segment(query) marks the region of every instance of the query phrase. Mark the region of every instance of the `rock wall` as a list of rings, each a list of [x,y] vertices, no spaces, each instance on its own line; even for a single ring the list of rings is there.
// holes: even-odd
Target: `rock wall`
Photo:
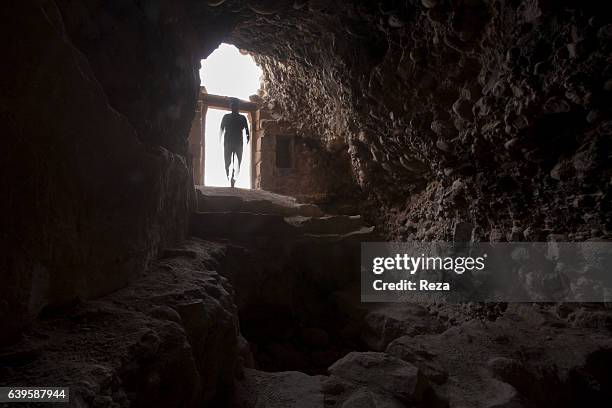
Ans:
[[[191,6],[189,1],[119,1],[101,2],[93,0],[82,1],[55,0],[61,12],[67,33],[77,48],[87,57],[98,80],[104,88],[110,104],[127,118],[135,129],[140,141],[161,145],[171,151],[184,155],[187,151],[185,135],[189,132],[196,99],[199,91],[199,76],[198,72],[200,61],[213,51],[221,41],[222,36],[232,28],[229,18],[219,20],[214,18],[210,12],[201,14]],[[197,18],[199,28],[193,24],[192,18]]]
[[[599,3],[580,4],[570,1],[445,1],[441,0],[391,1],[372,2],[298,2],[284,7],[278,2],[249,2],[254,16],[238,26],[231,37],[238,46],[260,53],[269,95],[286,119],[297,123],[303,134],[320,138],[333,150],[337,145],[350,152],[355,179],[370,201],[380,204],[372,207],[377,222],[386,226],[390,237],[422,239],[451,238],[457,222],[470,222],[476,239],[545,239],[550,233],[561,233],[564,240],[608,236],[610,228],[609,187],[610,167],[607,160],[610,131],[610,21]]]
[[[186,232],[193,187],[185,159],[154,142],[171,134],[163,144],[179,152],[177,138],[187,136],[173,120],[181,122],[184,112],[176,118],[154,118],[159,129],[164,129],[168,134],[148,130],[143,124],[149,116],[125,107],[134,100],[116,94],[108,82],[113,78],[118,81],[117,89],[130,94],[128,83],[132,83],[144,93],[152,93],[157,83],[135,84],[136,74],[122,61],[125,53],[116,53],[110,44],[119,44],[119,38],[99,33],[95,44],[105,53],[85,55],[78,50],[67,29],[87,21],[87,16],[114,32],[117,23],[105,14],[71,14],[74,23],[64,24],[67,20],[53,1],[32,0],[2,5],[1,12],[4,23],[2,30],[8,46],[4,54],[11,64],[3,64],[0,76],[3,97],[0,114],[4,129],[0,151],[0,214],[2,257],[2,284],[0,290],[1,342],[12,341],[43,307],[63,304],[77,298],[93,298],[123,287],[157,255],[158,248],[183,238]],[[160,107],[159,100],[148,101],[159,109],[179,102],[162,93],[166,105]],[[119,101],[115,108],[126,108],[121,113],[111,107],[110,101]],[[92,24],[87,32],[93,35],[97,26]],[[124,51],[137,44],[126,42]],[[129,15],[123,14],[127,26],[130,21]],[[138,139],[154,143],[144,145]],[[71,6],[86,7],[75,2]],[[69,2],[57,2],[66,7]]]

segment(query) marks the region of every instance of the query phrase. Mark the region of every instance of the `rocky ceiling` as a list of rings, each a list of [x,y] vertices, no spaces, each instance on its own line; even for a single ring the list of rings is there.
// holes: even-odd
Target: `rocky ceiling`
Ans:
[[[603,236],[610,230],[610,153],[611,45],[612,25],[598,3],[581,4],[571,1],[391,0],[339,2],[311,1],[280,2],[276,1],[220,2],[217,10],[241,15],[229,41],[255,53],[265,72],[265,93],[272,106],[300,128],[303,136],[319,138],[331,151],[349,150],[355,180],[376,209],[374,216],[394,237],[423,239],[450,238],[458,222],[469,222],[475,229],[475,239],[544,239],[553,232],[576,240]]]

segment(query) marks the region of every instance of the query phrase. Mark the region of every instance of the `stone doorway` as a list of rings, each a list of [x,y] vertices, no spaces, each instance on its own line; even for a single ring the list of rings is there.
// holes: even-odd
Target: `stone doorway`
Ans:
[[[206,176],[206,120],[209,109],[225,111],[229,111],[229,103],[230,97],[226,96],[216,95],[207,93],[205,88],[201,87],[196,110],[195,116],[193,121],[189,139],[189,146],[191,155],[193,176],[195,185],[205,185]],[[250,179],[249,188],[256,186],[256,166],[255,153],[257,149],[251,146],[258,146],[259,133],[257,124],[259,119],[259,108],[257,104],[251,101],[240,100],[240,113],[245,114],[249,123],[251,139],[249,145],[245,145],[245,155],[250,155]],[[249,162],[243,158],[243,162]],[[214,137],[218,135],[208,135]]]

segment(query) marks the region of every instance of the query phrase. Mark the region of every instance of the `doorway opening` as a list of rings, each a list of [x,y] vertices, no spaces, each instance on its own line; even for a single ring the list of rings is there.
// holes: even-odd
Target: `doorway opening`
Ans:
[[[201,62],[200,79],[207,93],[226,97],[230,97],[248,101],[250,96],[256,94],[260,88],[262,71],[249,54],[242,52],[232,45],[228,44],[222,44],[209,57]],[[204,185],[228,187],[230,183],[225,172],[223,148],[223,143],[220,132],[220,126],[223,116],[229,112],[229,106],[225,109],[218,106],[209,106],[206,111],[204,131]],[[236,178],[236,187],[251,188],[252,144],[255,138],[251,134],[251,141],[247,145],[245,136],[243,133],[243,154],[239,172]],[[250,130],[254,128],[250,115],[246,115]]]
[[[205,138],[205,161],[204,186],[225,187],[229,186],[229,182],[226,176],[224,165],[224,152],[223,143],[220,137],[220,124],[224,115],[229,113],[229,111],[218,109],[209,108],[206,115]],[[251,143],[247,143],[243,135],[243,149],[242,160],[239,173],[235,178],[236,180],[235,186],[241,188],[251,188]],[[247,115],[245,115],[250,128],[251,124]],[[230,176],[232,171],[232,166],[230,166]]]

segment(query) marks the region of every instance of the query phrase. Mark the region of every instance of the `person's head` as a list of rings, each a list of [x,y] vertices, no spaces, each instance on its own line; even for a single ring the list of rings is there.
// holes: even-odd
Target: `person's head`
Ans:
[[[239,110],[239,100],[236,98],[230,98],[229,105],[230,108],[233,113],[237,113]]]

